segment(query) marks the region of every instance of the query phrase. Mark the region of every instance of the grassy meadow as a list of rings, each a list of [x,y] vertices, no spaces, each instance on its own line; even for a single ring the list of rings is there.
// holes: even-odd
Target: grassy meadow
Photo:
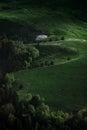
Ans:
[[[39,8],[35,7],[20,6],[18,9],[15,4],[11,5],[8,5],[9,9],[2,9],[2,6],[7,6],[5,5],[1,5],[0,8],[0,26],[1,30],[4,30],[9,35],[13,34],[14,35],[17,33],[19,40],[21,39],[28,43],[32,43],[32,39],[36,39],[34,38],[39,34],[46,34],[49,36],[53,35],[59,37],[64,36],[65,40],[63,41],[57,41],[59,42],[54,41],[50,43],[45,43],[49,45],[40,44],[40,51],[44,53],[44,52],[49,54],[44,57],[41,57],[40,61],[41,60],[54,60],[55,64],[51,66],[47,66],[41,67],[15,72],[15,77],[18,81],[19,82],[23,84],[25,86],[20,90],[18,90],[18,94],[20,95],[20,98],[24,98],[27,94],[27,93],[38,94],[45,99],[49,106],[54,109],[70,110],[75,109],[87,107],[87,103],[86,105],[87,99],[87,40],[86,42],[87,36],[87,23],[76,18],[71,9],[71,11],[67,9],[60,9],[56,11],[55,10],[53,11],[49,9],[44,7]],[[78,50],[79,54],[74,56],[74,55],[66,53],[60,53],[57,51],[58,47],[58,45],[65,47],[67,47],[74,48]],[[67,56],[71,56],[71,60],[67,60]],[[74,41],[73,38],[77,39],[81,39],[78,41]],[[69,38],[71,38],[71,41],[68,41]],[[83,41],[85,38],[85,42]]]
[[[19,8],[14,3],[14,6],[10,5],[8,5],[9,9],[3,11],[3,9],[0,10],[0,19],[7,20],[9,20],[4,22],[8,22],[8,25],[10,24],[11,25],[12,23],[13,27],[9,27],[9,26],[5,26],[5,30],[10,28],[9,32],[11,30],[12,30],[11,33],[13,32],[19,34],[19,36],[24,37],[28,37],[35,38],[36,35],[42,33],[40,34],[44,33],[50,35],[54,35],[59,37],[61,36],[65,36],[67,38],[72,38],[70,37],[82,39],[87,39],[87,30],[86,26],[87,26],[86,22],[80,20],[75,17],[72,10],[64,9],[59,8],[58,11],[53,11],[47,8],[39,7],[31,7],[20,5]],[[4,27],[5,23],[4,24],[0,24],[2,28],[3,25],[3,29],[4,31]],[[16,30],[15,32],[13,31]],[[3,6],[5,6],[4,4]],[[14,25],[15,23],[16,25]],[[14,27],[15,26],[15,29]],[[23,27],[20,27],[21,26]]]
[[[63,42],[64,45],[70,47],[68,46],[77,48],[80,52],[80,53],[77,59],[74,59],[69,62],[66,61],[66,62],[56,65],[48,67],[38,68],[37,70],[37,68],[30,70],[25,70],[15,73],[15,77],[21,82],[24,84],[24,88],[18,92],[22,99],[27,93],[40,94],[42,98],[43,97],[44,97],[46,101],[51,107],[55,109],[57,109],[55,108],[67,110],[65,109],[71,110],[76,108],[80,108],[87,107],[86,100],[87,102],[87,93],[86,95],[87,87],[87,79],[86,81],[87,73],[87,42]]]

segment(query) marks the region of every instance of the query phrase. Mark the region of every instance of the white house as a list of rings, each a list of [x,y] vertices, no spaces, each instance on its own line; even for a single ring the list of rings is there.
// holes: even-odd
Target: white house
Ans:
[[[38,41],[42,41],[47,39],[48,37],[49,36],[43,34],[41,35],[37,35],[35,40]]]

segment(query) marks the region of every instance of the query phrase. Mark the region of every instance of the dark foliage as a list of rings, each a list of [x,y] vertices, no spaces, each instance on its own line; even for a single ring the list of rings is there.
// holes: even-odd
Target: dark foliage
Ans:
[[[46,130],[83,130],[81,129],[87,130],[87,109],[84,109],[76,111],[75,113],[71,112],[72,113],[67,113],[62,111],[58,111],[58,113],[54,112],[52,112],[49,108],[42,100],[39,95],[33,96],[31,95],[33,94],[29,94],[28,93],[27,98],[23,99],[25,100],[20,101],[18,96],[16,92],[12,89],[14,88],[7,87],[7,86],[6,82],[1,81],[5,78],[4,75],[0,75],[0,129],[9,130]],[[9,83],[8,84],[9,86]]]
[[[3,71],[10,72],[19,70],[24,69],[30,68],[32,64],[32,61],[36,59],[38,56],[39,58],[39,53],[38,49],[37,49],[33,46],[28,46],[21,41],[16,41],[10,40],[7,38],[5,38],[1,40],[0,43],[0,62],[1,62],[0,64],[2,68]]]

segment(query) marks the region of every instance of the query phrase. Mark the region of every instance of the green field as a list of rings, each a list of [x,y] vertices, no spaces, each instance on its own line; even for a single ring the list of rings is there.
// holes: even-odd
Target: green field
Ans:
[[[27,93],[38,94],[39,94],[46,99],[46,101],[52,108],[65,109],[63,110],[67,109],[69,110],[77,108],[82,108],[87,107],[86,100],[87,102],[87,93],[86,95],[87,87],[87,42],[65,42],[63,43],[65,46],[78,48],[78,49],[80,52],[80,54],[78,58],[70,61],[71,62],[65,62],[58,65],[51,66],[49,67],[38,68],[30,70],[20,71],[16,73],[15,72],[15,77],[21,82],[24,84],[24,88],[18,92],[22,99]]]
[[[87,39],[87,23],[78,19],[73,15],[72,10],[60,9],[57,11],[53,11],[49,9],[44,7],[45,8],[30,7],[26,7],[26,6],[18,8],[10,5],[9,10],[1,10],[0,13],[0,19],[7,20],[9,21],[2,22],[5,24],[0,23],[2,29],[3,26],[3,31],[5,27],[5,31],[9,30],[10,33],[14,33],[13,32],[18,34],[25,39],[26,38],[30,37],[30,39],[35,37],[38,33],[40,34],[45,33],[49,35],[55,35],[59,37],[61,36],[65,36],[65,38],[78,38],[83,39],[81,38]],[[7,26],[6,27],[6,22],[9,25]],[[9,29],[10,27],[10,31]],[[28,42],[29,44],[29,41]]]
[[[35,37],[39,34],[48,34],[46,35],[51,36],[53,35],[59,37],[64,36],[65,40],[66,41],[59,41],[58,44],[60,44],[66,47],[73,47],[77,49],[79,53],[79,55],[75,56],[76,57],[72,56],[71,60],[67,61],[67,57],[72,55],[58,54],[56,52],[57,46],[55,46],[55,42],[53,42],[51,47],[51,43],[45,43],[49,45],[47,49],[47,45],[41,45],[40,51],[44,51],[43,50],[51,52],[50,57],[48,54],[44,59],[43,57],[39,60],[46,60],[48,59],[56,61],[54,62],[56,63],[52,66],[48,66],[30,69],[28,70],[23,70],[15,73],[15,77],[18,81],[19,82],[24,84],[24,88],[23,89],[18,91],[20,98],[24,98],[25,97],[27,93],[38,94],[42,97],[47,101],[45,102],[49,104],[51,108],[56,109],[71,110],[71,109],[87,107],[87,93],[86,95],[87,87],[87,41],[84,42],[83,40],[87,39],[87,23],[76,18],[74,14],[73,15],[73,10],[64,9],[60,9],[56,11],[55,10],[53,11],[47,8],[43,7],[38,8],[36,7],[21,6],[18,8],[14,5],[6,5],[10,8],[8,10],[2,9],[0,11],[0,34],[4,29],[3,33],[9,34],[9,38],[11,35],[18,35],[19,40],[22,39],[26,43],[31,43],[31,41],[35,39]],[[77,39],[77,41],[73,40],[73,38]],[[68,41],[69,38],[71,38],[71,41]],[[5,5],[1,5],[0,8],[3,6]],[[51,48],[51,50],[48,49]],[[53,50],[52,48],[53,45]]]
[[[87,6],[86,8],[87,3],[86,0],[81,1],[77,0],[1,0],[0,3],[0,126],[1,130],[87,130]]]

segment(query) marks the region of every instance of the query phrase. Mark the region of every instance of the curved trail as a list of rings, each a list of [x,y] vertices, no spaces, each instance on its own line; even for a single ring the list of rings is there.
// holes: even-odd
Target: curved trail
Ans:
[[[76,41],[83,42],[87,42],[87,40],[85,39],[79,39],[73,38],[69,38],[64,41]]]
[[[74,58],[73,58],[69,60],[66,59],[66,61],[63,61],[59,63],[54,64],[56,65],[52,65],[50,66],[55,66],[64,64],[76,61],[80,59],[81,57],[82,56]],[[62,44],[62,40],[58,41],[46,42],[48,43],[44,42],[46,43],[39,43],[41,45],[45,45],[46,47],[46,45],[57,46],[58,44],[58,46]],[[87,42],[87,40],[85,39],[79,39],[73,38],[69,38],[64,40],[65,41],[70,41],[75,42],[76,41],[83,42]],[[37,45],[38,43],[34,43],[33,45]],[[47,67],[49,66],[45,66],[43,67]],[[31,45],[33,44],[28,44]],[[55,43],[54,44],[54,42],[55,42]]]
[[[34,43],[32,44],[33,43],[27,45],[38,45],[36,44],[43,45],[61,45],[63,40],[58,40],[60,41],[54,41],[48,42],[50,41],[46,42],[38,43]],[[72,38],[68,38],[63,41],[69,41],[76,42],[74,41],[83,42],[87,42],[87,40],[86,39],[82,39]],[[55,43],[54,44],[54,42],[55,42]]]

